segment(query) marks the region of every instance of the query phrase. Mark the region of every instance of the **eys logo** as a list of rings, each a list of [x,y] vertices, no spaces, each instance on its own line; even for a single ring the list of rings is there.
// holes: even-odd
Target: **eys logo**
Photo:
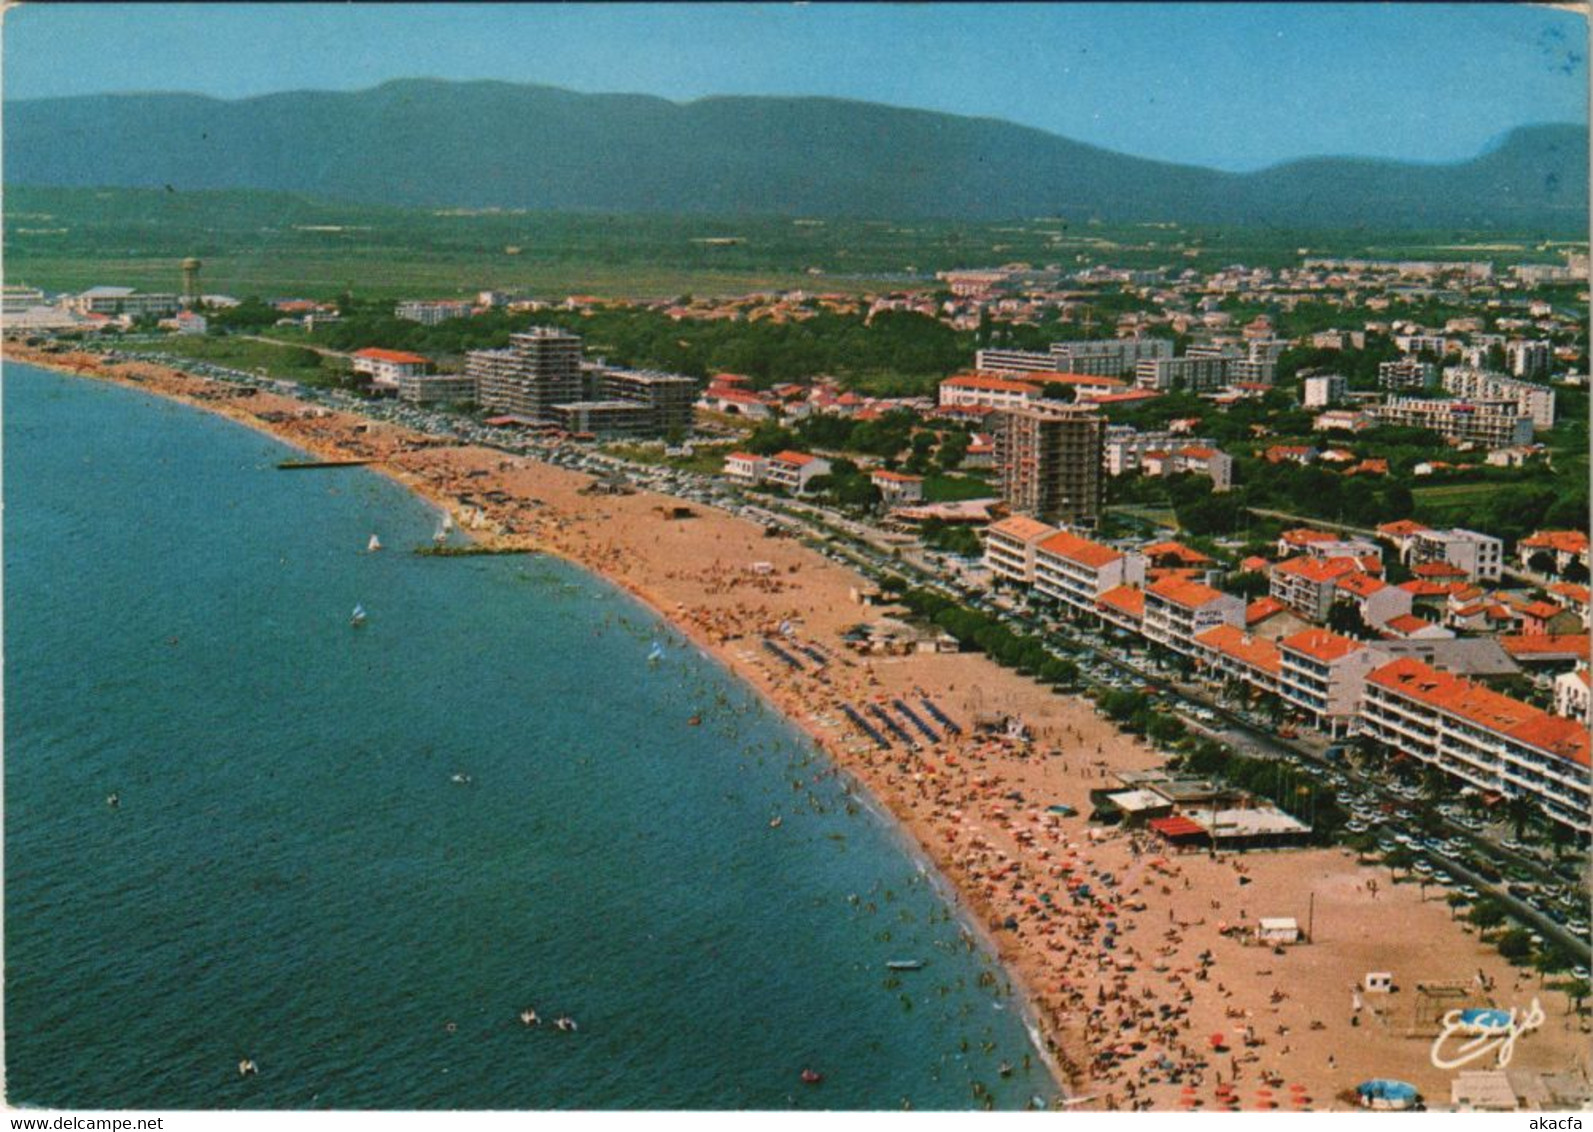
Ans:
[[[1516,1041],[1524,1034],[1540,1027],[1546,1017],[1535,997],[1527,1009],[1468,1008],[1450,1011],[1444,1015],[1442,1028],[1431,1048],[1431,1064],[1440,1069],[1458,1068],[1495,1053],[1497,1067],[1504,1068],[1512,1061]],[[1450,1049],[1450,1043],[1456,1039],[1469,1039]]]

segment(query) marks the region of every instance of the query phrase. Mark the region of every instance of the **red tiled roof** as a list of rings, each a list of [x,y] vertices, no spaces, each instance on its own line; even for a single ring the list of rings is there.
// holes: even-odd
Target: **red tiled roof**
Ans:
[[[1188,608],[1198,608],[1224,596],[1222,592],[1204,584],[1192,581],[1182,577],[1172,576],[1161,579],[1150,586],[1147,591],[1169,602]]]
[[[1386,583],[1368,574],[1361,572],[1354,572],[1337,579],[1335,583],[1336,588],[1358,597],[1368,597],[1386,588]]]
[[[1296,528],[1282,532],[1280,539],[1289,545],[1302,546],[1317,542],[1327,542],[1340,541],[1340,536],[1330,532],[1307,528]]]
[[[1414,633],[1433,626],[1433,622],[1411,614],[1402,614],[1387,621],[1384,627],[1402,636],[1408,636]]]
[[[1279,642],[1279,648],[1298,653],[1319,661],[1330,663],[1363,648],[1361,643],[1324,629],[1312,628],[1296,634]]]
[[[1048,537],[1056,532],[1056,528],[1027,516],[1015,515],[991,525],[987,530],[987,534],[997,534],[1004,535],[1025,543]]]
[[[1274,643],[1264,638],[1253,637],[1238,627],[1223,624],[1200,634],[1195,638],[1196,642],[1232,658],[1245,665],[1275,674],[1281,671],[1281,654]]]
[[[429,364],[430,359],[417,354],[380,348],[371,347],[361,349],[355,352],[354,357],[364,358],[401,364]]]
[[[1298,556],[1273,565],[1272,572],[1297,577],[1319,584],[1330,583],[1359,570],[1359,564],[1352,558],[1319,559],[1306,556]]]
[[[1416,577],[1429,579],[1446,577],[1453,578],[1465,578],[1466,572],[1462,569],[1446,562],[1430,562],[1417,565],[1411,571]]]
[[[1521,541],[1519,546],[1534,549],[1546,549],[1562,553],[1582,554],[1588,550],[1589,540],[1586,533],[1573,530],[1545,530],[1537,532]]]
[[[1589,766],[1590,736],[1585,725],[1575,720],[1565,719],[1453,675],[1438,671],[1412,658],[1401,658],[1370,673],[1367,681],[1498,734],[1502,734],[1582,766]]]
[[[813,462],[819,458],[807,453],[787,450],[775,454],[769,459],[776,461],[801,467]]]
[[[1164,541],[1142,547],[1140,552],[1149,559],[1171,557],[1190,565],[1197,565],[1209,563],[1213,561],[1209,556],[1175,541]]]
[[[1038,551],[1071,561],[1091,568],[1098,569],[1122,558],[1123,554],[1111,548],[1065,531],[1058,531],[1039,544]]]
[[[1499,643],[1512,657],[1519,658],[1534,656],[1569,656],[1585,661],[1589,659],[1589,637],[1584,634],[1539,634],[1503,636],[1499,638]]]
[[[738,451],[729,453],[726,457],[727,461],[734,460],[756,462],[763,458],[756,454]]]
[[[1149,823],[1151,828],[1165,836],[1172,838],[1206,834],[1205,829],[1186,816],[1178,814],[1162,818],[1152,819]]]
[[[1039,384],[1026,381],[1020,381],[983,374],[974,374],[956,375],[941,381],[940,388],[946,387],[1016,393],[1027,393],[1037,396],[1043,391]]]
[[[1588,586],[1571,583],[1558,583],[1547,586],[1548,591],[1560,597],[1573,604],[1585,606],[1589,604],[1590,598],[1590,590]]]
[[[1406,519],[1380,524],[1375,529],[1380,533],[1396,537],[1402,537],[1430,530],[1427,526],[1413,520]]]
[[[902,483],[923,483],[924,477],[896,472],[882,469],[871,473],[871,479]]]
[[[1250,603],[1246,608],[1245,619],[1247,625],[1252,625],[1288,609],[1288,605],[1277,599],[1266,595]]]
[[[1097,600],[1097,607],[1107,607],[1129,615],[1135,619],[1142,619],[1144,612],[1144,591],[1130,586],[1120,586],[1109,590],[1100,595]]]

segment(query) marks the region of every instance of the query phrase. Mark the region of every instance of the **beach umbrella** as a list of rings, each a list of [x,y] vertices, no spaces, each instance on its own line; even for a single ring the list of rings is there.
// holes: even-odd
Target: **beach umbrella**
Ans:
[[[1225,1036],[1221,1033],[1215,1033],[1210,1036],[1209,1043],[1213,1048],[1220,1049],[1226,1045]]]
[[[1196,1106],[1200,1103],[1197,1097],[1191,1094],[1181,1096],[1178,1103],[1181,1107],[1192,1108]]]

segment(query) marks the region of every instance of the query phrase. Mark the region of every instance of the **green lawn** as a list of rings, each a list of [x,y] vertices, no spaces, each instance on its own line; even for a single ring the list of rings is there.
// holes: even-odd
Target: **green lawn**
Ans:
[[[926,477],[924,487],[924,497],[927,502],[955,502],[973,499],[989,498],[998,493],[989,483],[978,477],[937,474]]]
[[[172,336],[159,342],[134,344],[130,348],[136,352],[157,352],[206,361],[222,366],[253,372],[263,370],[271,377],[317,385],[331,385],[347,366],[335,359],[325,359],[301,348],[278,346],[236,337]]]

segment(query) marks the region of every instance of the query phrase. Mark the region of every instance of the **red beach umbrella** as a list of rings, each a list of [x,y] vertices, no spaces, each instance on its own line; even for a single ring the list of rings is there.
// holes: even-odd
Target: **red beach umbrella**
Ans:
[[[1209,1042],[1214,1048],[1221,1048],[1226,1044],[1225,1037],[1221,1032],[1210,1035]]]

